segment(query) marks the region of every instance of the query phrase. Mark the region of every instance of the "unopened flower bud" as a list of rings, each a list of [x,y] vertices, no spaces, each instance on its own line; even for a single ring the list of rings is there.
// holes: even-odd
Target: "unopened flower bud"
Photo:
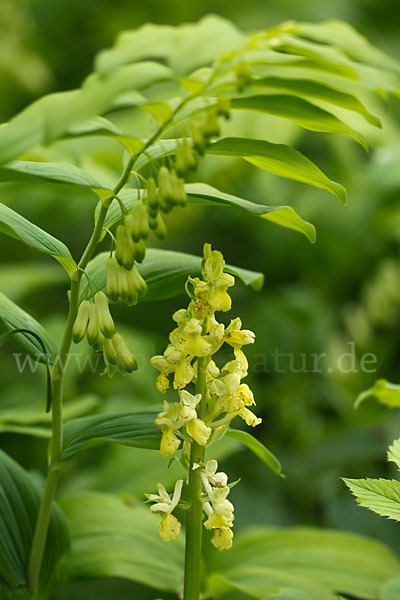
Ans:
[[[220,136],[220,128],[218,119],[217,112],[213,111],[209,111],[204,128],[204,136],[208,139]]]
[[[156,214],[158,210],[158,202],[156,184],[154,177],[149,177],[147,181],[147,195],[146,200],[147,206],[151,215]]]
[[[229,118],[230,120],[230,113],[231,109],[230,98],[227,96],[222,96],[218,98],[218,100],[216,108],[217,112],[218,115],[223,117],[228,120]]]
[[[119,289],[118,274],[119,268],[117,263],[113,257],[109,257],[107,260],[106,269],[106,290],[107,294],[112,301],[115,302],[118,300],[119,294]]]
[[[162,217],[160,213],[159,212],[154,220],[150,219],[149,218],[149,223],[150,227],[154,230],[155,235],[161,240],[165,240],[167,236],[167,228]]]
[[[102,335],[99,327],[97,311],[94,304],[90,304],[89,319],[87,329],[87,335],[88,343],[93,346],[97,346],[102,338]]]
[[[147,284],[135,266],[133,266],[133,268],[127,273],[127,277],[131,279],[136,291],[140,295],[145,295],[147,291]]]
[[[134,258],[137,262],[143,262],[146,252],[146,247],[145,243],[143,239],[141,239],[137,242],[132,242],[131,245]]]
[[[164,212],[169,212],[171,209],[174,201],[174,197],[171,178],[169,170],[166,166],[162,166],[159,171],[158,176],[159,191],[158,198],[160,208]]]
[[[139,240],[147,238],[149,234],[149,230],[148,215],[146,207],[142,200],[138,200],[134,205],[129,215],[125,219],[125,225],[129,234],[134,242],[139,242]]]
[[[251,72],[249,66],[246,64],[242,63],[236,66],[235,72],[236,78],[236,83],[238,91],[240,92],[244,91],[245,87],[250,83],[251,79]]]
[[[116,351],[118,355],[118,362],[120,369],[129,373],[135,371],[138,367],[137,362],[132,354],[129,350],[123,338],[120,334],[116,333],[112,337],[112,342]]]
[[[115,257],[118,263],[126,269],[129,270],[132,268],[134,261],[134,255],[132,249],[132,243],[127,231],[124,225],[118,225],[116,232],[116,244]]]
[[[113,365],[117,365],[118,361],[118,356],[114,346],[112,340],[105,338],[103,345],[103,352],[104,360],[107,361]]]
[[[78,311],[73,327],[72,332],[72,338],[75,343],[79,343],[83,338],[86,334],[89,317],[90,311],[90,303],[85,299],[80,305]]]
[[[191,134],[194,148],[202,157],[205,153],[206,145],[206,139],[204,133],[204,124],[199,121],[191,121]]]
[[[98,320],[99,327],[103,335],[107,338],[111,338],[114,333],[115,328],[113,320],[111,315],[109,309],[107,298],[103,292],[100,291],[95,294],[94,299]]]

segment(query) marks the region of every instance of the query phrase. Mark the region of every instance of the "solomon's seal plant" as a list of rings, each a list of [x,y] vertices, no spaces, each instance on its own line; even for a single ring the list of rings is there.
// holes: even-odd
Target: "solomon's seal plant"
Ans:
[[[226,435],[244,444],[279,475],[280,463],[264,445],[246,431],[229,428],[236,416],[252,428],[261,421],[253,411],[254,397],[244,380],[249,366],[243,349],[255,339],[236,317],[227,324],[217,319],[231,308],[230,290],[235,277],[259,290],[264,276],[246,269],[225,265],[222,255],[206,243],[203,257],[151,247],[165,240],[168,224],[179,220],[179,209],[196,204],[235,208],[293,230],[315,242],[315,228],[290,206],[266,205],[235,196],[210,185],[209,156],[216,170],[219,156],[231,162],[241,158],[253,167],[325,190],[346,203],[346,191],[289,142],[296,137],[283,132],[280,140],[271,141],[262,116],[287,120],[293,128],[350,135],[366,149],[369,127],[381,127],[381,119],[371,111],[382,91],[397,92],[398,65],[345,24],[337,22],[313,24],[291,22],[247,35],[224,19],[211,16],[197,23],[173,27],[150,25],[120,34],[114,47],[98,54],[93,72],[78,89],[42,97],[0,128],[0,177],[6,201],[0,205],[0,230],[31,249],[56,259],[69,279],[68,303],[63,334],[58,345],[42,325],[4,294],[0,293],[0,323],[5,333],[25,355],[44,365],[47,371],[49,419],[42,428],[29,419],[4,424],[2,431],[49,439],[48,467],[43,486],[4,452],[0,452],[0,597],[9,600],[46,600],[52,597],[58,581],[109,576],[127,577],[167,592],[180,593],[184,574],[184,600],[199,600],[201,583],[210,598],[234,592],[261,599],[273,596],[318,600],[337,600],[338,594],[378,600],[380,585],[399,572],[399,564],[389,551],[350,534],[289,530],[289,538],[266,530],[241,535],[245,552],[237,540],[230,551],[218,554],[217,573],[212,565],[201,581],[201,542],[204,529],[210,530],[214,548],[227,551],[233,543],[234,508],[228,496],[232,486],[213,454],[213,442]],[[137,399],[132,397],[133,411],[88,413],[95,408],[67,397],[64,382],[72,346],[85,340],[103,359],[105,374],[111,377],[134,372],[140,367],[139,353],[126,342],[111,314],[110,305],[119,302],[133,308],[138,302],[168,299],[182,291],[186,282],[189,305],[173,314],[175,326],[164,354],[153,357],[158,391],[176,395],[157,415],[153,410],[135,410]],[[63,467],[87,446],[101,441],[160,451],[163,456],[180,460],[186,475],[176,481],[173,491],[158,483],[158,494],[148,494],[151,511],[109,495],[89,493],[62,499],[62,508],[54,501]],[[75,259],[66,245],[15,211],[23,184],[61,187],[66,199],[78,196],[89,205],[96,198],[93,226],[80,256]],[[305,562],[301,577],[290,560],[275,564],[276,555],[301,557]],[[185,559],[179,537],[181,511],[187,514]],[[260,139],[251,136],[245,120],[235,118],[242,110],[250,114]],[[64,410],[71,399],[76,402],[73,418]],[[312,544],[330,552],[302,552]],[[162,540],[176,540],[167,554]],[[371,576],[370,561],[378,562],[379,570]],[[161,517],[157,538],[154,513]],[[247,560],[254,542],[257,555]],[[204,155],[204,170],[195,170]]]
[[[188,307],[175,312],[173,318],[177,326],[169,336],[170,342],[163,355],[154,356],[150,363],[161,372],[157,379],[157,389],[164,394],[172,381],[180,402],[170,404],[165,401],[163,410],[154,421],[162,432],[160,451],[162,456],[174,455],[182,444],[182,461],[188,472],[187,479],[189,499],[187,525],[185,588],[185,597],[190,597],[189,589],[195,585],[201,549],[201,527],[204,513],[204,526],[213,531],[212,544],[219,550],[229,549],[232,545],[233,533],[234,507],[227,497],[230,491],[227,475],[217,471],[219,465],[215,459],[205,461],[205,450],[214,441],[223,437],[233,419],[238,415],[251,427],[258,425],[261,421],[249,408],[255,404],[253,394],[248,385],[241,382],[247,375],[248,363],[242,347],[254,342],[255,336],[252,331],[243,329],[240,318],[233,319],[227,327],[216,319],[216,313],[230,311],[231,301],[228,289],[234,285],[234,277],[224,271],[225,262],[221,253],[205,244],[200,278],[189,277],[185,288],[190,299]],[[161,522],[159,535],[167,542],[179,536],[180,527],[176,517],[172,518],[171,512],[178,504],[182,483],[181,479],[176,485],[172,501],[167,493],[167,505],[159,503],[159,497],[149,494],[147,499],[158,502],[150,508],[154,512],[166,513]],[[232,349],[233,358],[219,367],[216,355],[225,344]],[[160,483],[159,490],[165,490]]]

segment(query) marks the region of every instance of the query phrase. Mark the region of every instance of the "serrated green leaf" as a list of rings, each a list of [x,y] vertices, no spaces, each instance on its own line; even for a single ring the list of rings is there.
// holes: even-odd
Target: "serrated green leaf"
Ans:
[[[60,241],[32,223],[5,205],[0,204],[0,232],[10,236],[20,241],[30,248],[53,257],[63,266],[70,275],[76,271],[77,266],[70,253],[69,249]]]
[[[131,504],[111,495],[96,493],[82,493],[73,497],[63,500],[61,504],[69,523],[72,544],[71,551],[64,559],[61,566],[61,579],[66,580],[97,579],[107,577],[123,577],[166,592],[176,592],[182,587],[184,544],[182,535],[167,547],[158,535],[159,517],[150,513],[150,510],[137,503]]]
[[[4,332],[9,332],[18,329],[31,331],[41,339],[47,351],[46,357],[44,354],[43,348],[35,338],[27,333],[18,333],[10,336],[10,341],[18,347],[23,353],[33,357],[38,361],[44,364],[48,362],[53,363],[57,354],[57,349],[44,328],[30,315],[14,303],[2,293],[0,291],[0,329]]]
[[[329,179],[315,164],[298,151],[291,147],[283,144],[276,144],[261,140],[254,140],[247,138],[224,138],[210,145],[207,150],[208,154],[216,155],[241,157],[257,167],[277,175],[306,183],[324,189],[337,196],[342,203],[346,204],[346,193],[345,188]]]
[[[320,82],[314,81],[310,79],[297,79],[269,76],[271,77],[263,77],[259,79],[254,79],[251,85],[257,88],[265,88],[273,90],[277,90],[303,97],[307,97],[322,101],[359,113],[364,117],[366,121],[375,126],[381,128],[382,123],[380,118],[370,113],[363,103],[355,96]]]
[[[0,480],[1,484],[0,505],[0,576],[11,589],[15,590],[16,594],[27,584],[27,578],[28,564],[42,491],[27,472],[4,452],[0,451]],[[57,505],[53,504],[43,564],[40,576],[41,597],[46,598],[52,586],[56,568],[61,556],[68,548],[68,529],[64,518]]]
[[[267,594],[262,592],[266,586],[276,584],[280,588],[289,586],[284,580],[287,576],[292,580],[291,587],[313,591],[304,587],[308,585],[318,586],[326,593],[334,596],[338,593],[367,600],[378,600],[380,588],[388,579],[400,576],[400,563],[388,547],[374,540],[357,534],[330,530],[319,530],[315,528],[300,527],[296,528],[255,528],[239,533],[235,538],[233,548],[227,553],[212,552],[212,568],[232,582],[246,583],[242,589],[255,590],[254,597],[261,598]],[[280,589],[268,591],[267,593],[277,593]],[[300,579],[300,584],[295,584],[296,577]]]
[[[151,248],[146,251],[146,257],[142,264],[137,265],[138,270],[147,283],[147,294],[139,299],[143,301],[156,301],[171,298],[183,292],[185,283],[189,275],[196,275],[200,273],[202,258],[192,255],[179,252]],[[81,287],[81,299],[92,296],[93,290],[88,283],[88,278],[97,290],[106,290],[106,263],[109,253],[105,252],[98,255],[91,261],[86,269],[88,277],[83,279]],[[262,288],[265,276],[261,273],[229,265],[225,266],[226,271],[237,277],[246,285],[250,286],[257,291]]]
[[[160,430],[154,423],[157,413],[152,411],[134,413],[112,413],[90,416],[71,420],[66,423],[64,429],[64,436],[63,449],[59,460],[63,462],[71,459],[82,449],[91,444],[109,441],[128,446],[151,449],[159,449],[161,434]]]
[[[365,138],[348,126],[335,116],[329,112],[302,98],[294,96],[282,94],[269,94],[265,95],[248,96],[232,99],[231,104],[233,109],[255,111],[264,113],[287,119],[304,128],[312,131],[347,134],[351,136],[368,152],[368,145]]]
[[[355,497],[358,504],[382,516],[398,521],[400,521],[400,482],[395,480],[375,479],[353,479],[343,478],[343,480]]]
[[[393,462],[396,464],[400,471],[400,439],[396,439],[389,448],[388,451],[388,461]]]
[[[280,462],[263,444],[248,432],[234,429],[228,429],[226,433],[227,436],[240,442],[250,450],[277,475],[283,476]]]
[[[356,400],[353,407],[358,408],[363,401],[369,398],[374,398],[379,403],[391,408],[400,407],[400,385],[391,383],[384,379],[378,379],[371,388],[360,393]]]

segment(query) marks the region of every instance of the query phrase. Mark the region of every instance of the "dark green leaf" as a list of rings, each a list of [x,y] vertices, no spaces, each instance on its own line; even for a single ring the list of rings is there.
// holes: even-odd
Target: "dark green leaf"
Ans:
[[[159,449],[161,434],[160,430],[154,423],[157,413],[153,411],[145,412],[95,415],[71,420],[66,423],[64,429],[64,439],[63,450],[59,460],[66,461],[74,457],[77,452],[91,444],[108,441],[116,442],[123,445],[151,449]]]
[[[146,257],[142,264],[137,265],[138,269],[148,286],[147,294],[140,299],[143,301],[156,301],[171,298],[183,292],[185,283],[189,275],[198,275],[201,270],[201,257],[174,251],[150,248],[146,253]],[[106,263],[109,253],[105,252],[96,256],[89,264],[86,270],[88,277],[83,279],[81,289],[81,298],[91,297],[93,290],[87,281],[89,278],[95,289],[106,290]],[[239,278],[245,285],[249,285],[258,292],[263,286],[264,277],[262,273],[227,265],[226,271]]]
[[[10,588],[16,588],[24,586],[27,582],[27,573],[29,557],[40,503],[41,491],[28,473],[4,452],[0,451],[0,557],[0,576]],[[60,510],[54,502],[52,510],[48,536],[40,579],[41,597],[47,597],[58,561],[68,547],[68,532],[65,520]],[[16,589],[16,595],[21,590]]]
[[[45,329],[32,317],[8,298],[4,294],[0,292],[0,329],[4,332],[10,332],[16,329],[20,329],[30,331],[40,338],[46,349],[47,353],[45,357],[42,346],[35,337],[27,333],[18,333],[11,336],[10,339],[23,353],[33,357],[35,360],[45,364],[48,362],[53,363],[57,353],[57,349],[49,337]]]

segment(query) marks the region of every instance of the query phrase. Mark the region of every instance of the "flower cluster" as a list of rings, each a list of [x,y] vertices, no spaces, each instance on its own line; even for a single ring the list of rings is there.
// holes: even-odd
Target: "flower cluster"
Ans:
[[[172,403],[165,401],[163,411],[158,414],[155,422],[162,432],[160,451],[163,456],[173,455],[184,441],[182,448],[193,443],[203,448],[223,436],[233,419],[238,415],[251,427],[258,425],[262,421],[249,409],[255,404],[253,394],[248,385],[242,381],[247,375],[248,363],[242,347],[254,342],[255,336],[253,332],[242,328],[242,321],[238,318],[232,319],[228,326],[217,321],[215,313],[219,311],[226,312],[231,308],[231,299],[227,290],[234,285],[234,276],[224,271],[225,263],[221,252],[211,250],[210,244],[205,244],[201,271],[203,277],[189,277],[186,288],[190,301],[187,308],[178,310],[173,316],[176,326],[169,336],[169,344],[163,354],[152,357],[151,365],[161,372],[157,379],[157,389],[164,394],[172,384],[180,400]],[[229,548],[232,542],[233,507],[227,499],[229,491],[226,474],[217,472],[217,462],[212,460],[199,466],[206,498],[203,505],[208,518],[204,524],[206,528],[214,530],[213,543],[219,549]],[[233,358],[220,367],[214,359],[214,355],[225,345],[233,350]],[[186,387],[197,382],[202,368],[204,383],[201,393],[191,393]]]
[[[205,154],[206,149],[212,138],[218,137],[220,133],[219,117],[230,118],[230,102],[229,97],[225,97],[221,96],[218,100],[214,108],[208,110],[206,114],[196,119],[193,119],[191,123],[191,134],[195,150],[202,156]]]
[[[73,327],[72,332],[73,342],[78,343],[86,336],[89,344],[97,351],[103,351],[103,357],[106,368],[105,372],[111,377],[118,371],[126,372],[130,373],[137,369],[138,365],[134,357],[129,350],[121,334],[115,332],[114,322],[110,313],[107,298],[103,292],[100,291],[95,294],[93,303],[85,300],[80,304],[76,318]]]

